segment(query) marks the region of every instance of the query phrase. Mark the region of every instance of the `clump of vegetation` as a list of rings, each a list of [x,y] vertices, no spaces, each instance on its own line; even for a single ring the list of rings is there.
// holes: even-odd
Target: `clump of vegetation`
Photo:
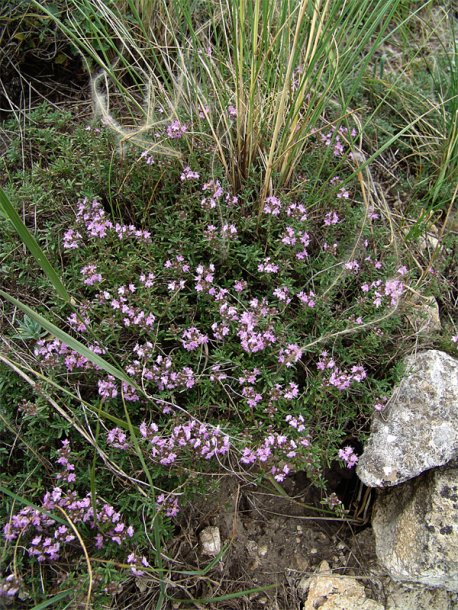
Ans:
[[[364,126],[349,105],[400,3],[373,3],[373,22],[349,2],[346,12],[335,4],[240,2],[222,6],[211,21],[202,2],[199,25],[184,3],[161,3],[162,28],[147,30],[138,4],[74,0],[74,7],[92,11],[94,30],[106,41],[119,41],[124,27],[131,59],[119,58],[126,75],[116,71],[110,58],[82,37],[83,50],[105,70],[94,77],[93,96],[99,118],[86,125],[74,124],[70,115],[42,107],[30,116],[26,135],[30,154],[24,154],[24,140],[11,135],[6,161],[9,177],[1,194],[4,286],[3,346],[0,359],[4,409],[2,424],[13,441],[0,457],[4,473],[4,577],[0,589],[4,599],[90,607],[111,607],[121,581],[146,575],[157,583],[156,608],[165,607],[176,596],[164,577],[177,569],[162,549],[196,490],[204,491],[208,477],[223,470],[254,483],[266,478],[275,489],[294,473],[303,471],[321,492],[321,510],[342,519],[348,509],[327,489],[324,470],[335,461],[352,470],[371,414],[384,409],[399,372],[396,365],[412,334],[406,314],[434,273],[433,282],[450,262],[433,254],[426,270],[404,238],[405,232],[376,184],[371,163],[399,139],[399,130],[389,134],[377,151],[368,149]],[[106,88],[109,79],[119,87],[131,119]],[[161,48],[149,73],[135,60]],[[63,29],[76,42],[80,32],[75,22]],[[99,9],[112,18],[103,30],[96,13]],[[126,5],[137,28],[128,28],[123,16]],[[212,564],[185,575],[205,575]],[[357,43],[357,34],[364,24],[368,34]],[[179,31],[171,28],[180,17],[185,25]],[[334,44],[348,34],[344,48]]]

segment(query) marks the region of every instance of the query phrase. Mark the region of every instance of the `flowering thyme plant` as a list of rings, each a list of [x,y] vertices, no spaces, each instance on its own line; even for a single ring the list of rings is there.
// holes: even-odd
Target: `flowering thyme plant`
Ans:
[[[76,298],[58,312],[67,333],[90,351],[82,352],[61,337],[37,335],[32,348],[36,366],[50,383],[64,386],[84,413],[84,428],[97,431],[97,447],[111,473],[145,489],[153,481],[157,492],[148,509],[156,526],[167,529],[185,506],[200,475],[225,469],[254,482],[262,473],[278,485],[301,470],[326,494],[323,470],[333,461],[353,469],[359,458],[347,440],[353,433],[353,424],[382,409],[390,382],[379,360],[385,346],[395,341],[410,274],[403,261],[383,248],[390,237],[376,210],[367,210],[356,183],[346,177],[352,170],[347,131],[315,136],[310,149],[311,160],[327,153],[330,173],[313,186],[302,170],[291,190],[269,194],[259,215],[251,186],[234,193],[223,178],[191,159],[178,166],[170,162],[170,177],[146,215],[140,206],[124,216],[115,207],[96,197],[82,197],[61,232],[61,251],[65,266],[65,281]],[[23,543],[28,559],[44,565],[73,558],[82,542],[93,554],[118,555],[120,563],[138,578],[148,572],[154,562],[142,535],[143,524],[129,502],[139,497],[128,491],[119,508],[114,501],[102,500],[92,482],[79,473],[79,461],[73,459],[69,440],[56,440],[58,473],[37,506],[13,510],[3,532],[9,544]],[[162,170],[146,150],[136,167],[144,183],[158,184]],[[187,116],[167,126],[168,138],[183,143],[194,127]],[[12,574],[1,584],[2,595],[14,597],[24,584]],[[96,356],[114,362],[123,375],[118,377],[97,364]],[[67,514],[68,526],[52,519]],[[348,168],[341,162],[345,152]]]
[[[310,206],[307,186],[293,198],[281,193],[267,197],[260,222],[255,217],[243,192],[234,195],[218,177],[203,181],[197,171],[188,164],[181,169],[179,184],[181,205],[156,210],[163,222],[156,222],[154,212],[146,228],[114,221],[98,199],[79,201],[74,223],[63,232],[64,254],[81,275],[71,280],[79,284],[80,301],[67,318],[69,327],[95,354],[115,353],[132,383],[120,382],[58,339],[37,341],[34,354],[45,370],[67,371],[73,383],[85,378],[96,387],[99,400],[111,408],[123,401],[137,404],[130,413],[139,435],[149,442],[143,449],[166,477],[189,459],[200,460],[204,471],[212,461],[237,460],[242,468],[262,467],[280,483],[289,474],[303,468],[316,475],[319,462],[340,456],[350,467],[354,464],[339,454],[339,433],[334,435],[336,445],[322,446],[318,422],[329,406],[337,411],[345,404],[359,413],[363,394],[365,404],[376,403],[377,376],[368,366],[362,336],[366,336],[369,351],[384,341],[383,326],[396,320],[396,311],[404,293],[408,270],[396,259],[382,258],[381,242],[384,232],[376,213],[368,216],[352,187],[341,187],[343,177],[332,173],[327,180],[327,207]],[[114,450],[132,452],[134,447],[125,432],[118,427],[107,430],[106,443]],[[335,158],[343,154],[343,143],[329,134],[316,140],[316,148],[333,146]],[[185,124],[177,121],[170,127],[174,136],[186,137]],[[344,436],[345,424],[340,418],[327,424]],[[350,338],[360,342],[360,356],[355,360]],[[358,223],[364,228],[355,241],[352,228]]]

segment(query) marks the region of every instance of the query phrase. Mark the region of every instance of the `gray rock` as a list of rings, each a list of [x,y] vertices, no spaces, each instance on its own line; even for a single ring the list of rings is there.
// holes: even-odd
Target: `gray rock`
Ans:
[[[458,598],[457,594],[441,589],[432,589],[417,585],[406,586],[392,580],[385,586],[386,602],[386,610],[458,610]]]
[[[320,564],[319,573],[309,579],[308,586],[308,594],[307,599],[304,605],[304,610],[315,610],[318,608],[321,610],[384,610],[383,605],[366,597],[364,586],[358,582],[355,578],[347,576],[338,576],[331,574],[328,562],[324,561]]]
[[[418,479],[389,490],[378,497],[374,507],[372,522],[376,543],[376,553],[379,562],[392,578],[399,581],[419,583],[431,588],[440,587],[450,591],[458,592],[458,468],[444,470],[435,470]]]
[[[458,455],[458,361],[445,353],[435,350],[430,350],[405,358],[406,374],[391,398],[385,410],[374,415],[370,437],[358,464],[357,473],[362,482],[370,487],[389,487],[406,481],[429,469],[446,464]]]

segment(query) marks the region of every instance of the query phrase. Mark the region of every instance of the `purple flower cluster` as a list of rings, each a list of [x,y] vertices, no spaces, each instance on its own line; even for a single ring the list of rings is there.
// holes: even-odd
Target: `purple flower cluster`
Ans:
[[[79,354],[63,343],[59,339],[54,339],[49,341],[41,339],[37,341],[34,350],[34,354],[41,362],[51,366],[63,360],[68,372],[72,372],[75,368],[86,369],[92,369],[96,370],[99,368],[85,357]],[[94,344],[86,346],[95,354],[101,354],[105,351],[99,346]]]
[[[168,497],[164,494],[160,494],[156,499],[156,501],[158,508],[164,511],[166,516],[170,517],[174,517],[180,512],[180,508],[178,498],[170,495]]]
[[[324,226],[330,226],[335,225],[339,223],[341,219],[337,212],[334,210],[327,213],[326,214],[324,218]]]
[[[328,379],[324,380],[323,385],[328,386],[332,385],[341,391],[348,389],[353,382],[361,382],[368,376],[363,366],[357,365],[352,366],[351,371],[343,371],[338,368],[333,358],[329,357],[327,352],[325,351],[321,353],[321,357],[317,364],[317,369],[323,371],[327,371],[331,373]]]
[[[0,598],[4,597],[9,598],[15,597],[19,591],[22,584],[22,581],[14,574],[10,574],[1,581],[0,582]]]
[[[237,110],[234,106],[230,105],[229,105],[227,110],[229,115],[230,119],[234,120],[237,116]]]
[[[132,295],[138,290],[134,283],[120,286],[112,292],[106,290],[97,294],[95,299],[100,303],[105,303],[109,305],[112,314],[119,318],[125,327],[135,326],[149,330],[153,327],[156,318],[154,314],[131,304],[128,297],[132,298]],[[140,283],[149,288],[153,283],[155,275],[151,273],[147,275],[143,274],[140,277]]]
[[[181,139],[185,135],[188,130],[188,126],[184,123],[182,123],[176,119],[170,123],[167,127],[166,132],[168,137],[172,139]]]
[[[297,442],[285,435],[274,433],[270,433],[255,451],[249,447],[245,447],[242,452],[241,463],[246,465],[263,464],[274,461],[278,464],[287,460],[293,460],[298,457],[301,449],[308,447],[309,443],[308,439],[302,439]],[[271,471],[277,481],[282,482],[287,474],[291,471],[292,467],[287,464],[279,469],[276,465],[272,466]]]
[[[304,205],[299,203],[291,203],[286,209],[286,214],[288,218],[294,219],[300,222],[305,222],[308,217],[306,209]]]
[[[151,444],[151,455],[154,460],[165,466],[171,466],[182,455],[190,455],[207,460],[225,455],[229,452],[231,445],[229,437],[223,433],[219,427],[212,427],[206,424],[200,423],[193,419],[189,419],[184,423],[176,425],[169,434],[159,434],[159,429],[156,423],[147,424],[143,422],[140,426],[140,434]]]
[[[111,429],[107,434],[107,444],[117,449],[125,450],[129,449],[130,445],[127,441],[127,435],[124,431],[117,427],[118,428]]]
[[[67,317],[67,321],[72,328],[78,332],[83,333],[85,332],[90,324],[91,320],[87,315],[82,313],[78,317],[76,313],[73,313]]]
[[[273,325],[268,322],[268,318],[277,311],[269,307],[266,299],[259,300],[254,298],[250,302],[250,308],[242,313],[239,317],[239,323],[237,335],[243,350],[248,353],[256,353],[264,350],[270,345],[276,343],[277,339],[273,329]],[[258,327],[262,324],[268,327],[263,329]]]
[[[146,150],[142,152],[140,157],[146,161],[144,162],[148,165],[153,165],[155,162],[153,156],[148,153],[150,152]]]
[[[198,113],[200,118],[202,119],[206,119],[210,111],[210,109],[208,105],[203,105],[205,106],[199,106],[199,110]]]
[[[142,381],[151,381],[156,384],[159,390],[190,389],[195,385],[195,377],[191,367],[183,367],[180,371],[176,371],[174,367],[172,358],[169,354],[165,356],[159,353],[153,361],[153,346],[149,341],[144,344],[135,344],[133,351],[135,356],[133,361],[126,369],[127,374],[131,376],[140,376]]]
[[[263,211],[266,214],[274,216],[279,216],[282,206],[281,202],[276,196],[270,196],[266,198]]]
[[[222,200],[224,195],[224,201],[227,207],[230,208],[238,204],[238,197],[229,192],[225,192],[219,180],[212,179],[203,185],[201,190],[209,194],[201,200],[201,207],[205,210],[211,210],[217,207],[217,206]]]
[[[299,432],[304,432],[306,428],[305,427],[305,421],[303,416],[298,414],[297,418],[290,414],[285,417],[285,420],[288,424]]]
[[[91,286],[95,284],[103,281],[102,275],[99,273],[97,273],[97,268],[95,264],[91,264],[84,267],[80,271],[84,278],[83,283],[86,285]]]
[[[145,556],[139,557],[133,552],[128,555],[127,559],[127,563],[131,566],[130,568],[131,572],[134,576],[139,577],[145,575],[145,571],[141,568],[147,568],[151,566]]]
[[[96,548],[102,548],[106,542],[110,541],[120,545],[133,536],[134,530],[132,526],[128,526],[121,520],[121,514],[108,504],[100,505],[99,499],[95,500],[95,509],[89,492],[84,498],[79,497],[76,491],[65,492],[61,487],[55,487],[50,491],[46,492],[41,503],[41,509],[26,506],[13,516],[3,529],[5,539],[10,542],[27,535],[31,537],[28,549],[29,555],[37,558],[39,562],[59,560],[63,548],[74,541],[76,537],[72,530],[65,525],[58,524],[49,514],[55,511],[60,515],[59,507],[64,510],[73,525],[83,524],[95,533],[94,540]],[[75,482],[74,466],[69,460],[71,454],[69,441],[65,440],[62,444],[57,462],[63,468],[63,472],[57,474],[56,479],[69,484]]]
[[[200,174],[198,172],[194,171],[188,166],[185,166],[180,176],[180,179],[183,183],[185,181],[196,180],[200,178]]]
[[[280,350],[278,358],[278,362],[285,365],[288,368],[292,367],[296,363],[301,359],[303,353],[300,347],[296,344],[291,343],[284,348]]]
[[[71,463],[69,459],[71,454],[70,443],[68,440],[62,440],[62,447],[58,451],[58,456],[57,463],[63,468],[63,472],[57,473],[56,478],[61,481],[65,481],[67,483],[74,483],[76,480],[75,467],[73,463]]]
[[[187,263],[182,255],[176,255],[174,259],[167,259],[164,264],[164,267],[171,276],[166,281],[167,288],[170,292],[174,292],[185,289],[186,284],[186,279],[190,273],[190,265]]]
[[[271,262],[271,257],[266,257],[263,262],[258,265],[258,271],[270,274],[274,274],[278,273],[279,269],[278,265]]]
[[[259,369],[256,368],[251,371],[244,371],[244,376],[239,378],[239,382],[242,387],[242,395],[245,399],[248,406],[253,409],[262,401],[263,397],[261,393],[255,389],[256,380],[260,373]]]
[[[201,207],[204,209],[211,209],[216,208],[219,200],[220,200],[224,193],[223,189],[219,180],[213,180],[213,179],[206,183],[202,187],[202,191],[209,193],[209,195],[201,200]]]
[[[310,308],[314,308],[316,303],[315,300],[315,294],[312,290],[308,294],[303,291],[300,291],[296,296],[301,302],[303,304]]]
[[[307,232],[300,229],[296,229],[291,226],[287,226],[281,240],[283,244],[293,246],[298,246],[302,249],[294,255],[298,260],[302,260],[308,257],[308,253],[307,248],[310,243],[310,236]]]
[[[308,216],[306,207],[301,203],[295,202],[290,204],[285,208],[283,208],[283,204],[279,198],[275,196],[270,196],[266,198],[263,213],[279,218],[283,209],[286,213],[286,217],[301,223],[307,221]]]
[[[192,351],[198,349],[200,346],[208,343],[208,336],[203,334],[195,327],[190,327],[183,332],[181,336],[182,337],[181,341],[184,348],[188,351]]]
[[[387,397],[380,397],[374,404],[374,409],[379,412],[385,409],[388,399]]]
[[[398,304],[400,298],[404,292],[404,283],[397,279],[390,279],[384,281],[380,279],[369,283],[365,283],[361,286],[361,290],[365,293],[373,292],[372,297],[373,301],[372,301],[376,308],[380,308],[385,301],[389,301],[390,305],[394,307]]]
[[[353,467],[357,464],[359,458],[354,452],[354,448],[348,446],[343,449],[340,449],[338,453],[339,458],[345,462],[347,468],[351,469]]]
[[[345,151],[345,147],[343,141],[342,143],[342,138],[348,137],[349,131],[347,127],[341,126],[337,129],[333,125],[327,133],[321,133],[321,142],[327,146],[333,146],[334,154],[337,158],[343,155]],[[356,138],[357,133],[355,129],[351,129],[350,135],[352,138]]]
[[[212,263],[208,266],[200,265],[196,268],[195,283],[195,290],[198,292],[203,293],[207,292],[210,293],[212,282],[213,284],[214,278],[215,267]]]
[[[151,239],[151,233],[143,230],[137,229],[134,225],[114,224],[107,218],[105,212],[101,203],[96,199],[91,202],[86,198],[78,203],[76,218],[78,229],[68,229],[64,235],[63,242],[64,249],[71,250],[79,249],[84,242],[84,234],[88,239],[95,238],[102,239],[110,235],[122,240],[126,237],[132,237],[139,241],[150,243]]]
[[[285,304],[289,304],[291,302],[290,291],[288,287],[287,286],[283,286],[275,289],[274,288],[273,294],[278,300],[285,303]]]

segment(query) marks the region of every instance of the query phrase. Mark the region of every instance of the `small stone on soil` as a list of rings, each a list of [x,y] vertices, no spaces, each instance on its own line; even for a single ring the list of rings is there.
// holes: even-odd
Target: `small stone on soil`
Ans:
[[[201,550],[204,555],[211,556],[216,556],[221,550],[221,540],[219,528],[213,526],[209,526],[202,530],[199,536],[201,546]]]

